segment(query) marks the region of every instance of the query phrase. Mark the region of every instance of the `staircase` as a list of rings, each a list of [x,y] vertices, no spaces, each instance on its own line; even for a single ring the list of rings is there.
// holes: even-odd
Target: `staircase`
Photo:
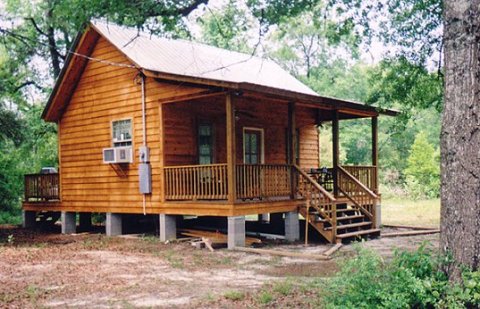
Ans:
[[[343,197],[347,199],[350,203],[339,203],[336,198],[306,173],[297,166],[295,166],[298,177],[298,182],[297,193],[305,200],[305,204],[300,207],[299,211],[309,224],[314,228],[327,240],[331,243],[353,240],[364,237],[374,237],[380,235],[380,230],[375,227],[375,214],[376,202],[378,198],[375,194],[344,169],[339,167],[337,177],[338,188]]]

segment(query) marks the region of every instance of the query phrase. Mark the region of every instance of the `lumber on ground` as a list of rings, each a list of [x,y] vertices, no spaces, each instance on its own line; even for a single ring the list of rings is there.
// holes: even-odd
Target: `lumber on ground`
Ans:
[[[274,250],[254,248],[239,247],[235,247],[234,250],[242,252],[253,253],[263,255],[270,255],[288,257],[300,258],[304,259],[323,260],[330,260],[331,258],[322,254],[317,255],[301,253],[297,252],[285,251]]]
[[[393,228],[398,228],[414,230],[435,230],[438,228],[424,227],[415,226],[399,225],[387,225],[383,224],[382,226],[384,227]]]
[[[203,238],[208,238],[213,243],[227,243],[228,239],[227,235],[217,232],[204,231],[200,230],[188,229],[183,229],[180,231],[183,235],[187,236]],[[255,243],[262,243],[260,239],[251,237],[246,237],[245,240],[245,244],[249,246]]]
[[[381,236],[382,238],[393,237],[410,236],[423,235],[440,233],[440,230],[438,229],[434,230],[424,230],[410,231],[400,232],[386,233],[382,233]]]

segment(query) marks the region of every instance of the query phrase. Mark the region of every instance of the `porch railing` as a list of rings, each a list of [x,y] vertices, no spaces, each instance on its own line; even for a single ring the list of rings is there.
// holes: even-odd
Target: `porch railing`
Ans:
[[[24,195],[25,201],[31,201],[29,202],[40,201],[60,200],[59,191],[59,174],[57,173],[52,174],[28,174],[24,176]]]
[[[360,181],[346,170],[340,166],[338,168],[338,188],[340,192],[352,202],[354,206],[355,206],[371,220],[373,224],[375,224],[376,210],[376,205],[378,196]]]
[[[345,170],[367,187],[375,193],[378,193],[377,172],[377,166],[361,166],[351,165],[349,166],[342,166],[344,170]]]
[[[291,194],[291,165],[269,164],[263,164],[257,165],[243,164],[236,166],[236,194],[238,199],[253,199],[257,198],[261,199],[266,198],[288,196]]]
[[[218,200],[227,199],[228,192],[227,179],[227,164],[211,164],[209,165],[201,165],[173,166],[164,168],[165,186],[165,199],[170,200],[197,200],[201,199],[210,200]]]

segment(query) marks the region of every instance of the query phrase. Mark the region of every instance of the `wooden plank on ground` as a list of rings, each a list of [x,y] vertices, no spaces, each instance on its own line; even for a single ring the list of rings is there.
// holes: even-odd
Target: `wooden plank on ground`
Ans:
[[[286,251],[273,250],[265,249],[253,248],[239,247],[235,247],[234,250],[242,252],[253,253],[263,255],[270,255],[288,257],[300,258],[304,259],[323,260],[327,260],[331,259],[331,257],[321,254],[317,255],[300,253],[296,252]]]
[[[214,244],[227,243],[228,239],[227,235],[217,232],[213,232],[200,230],[188,229],[183,229],[179,231],[184,235],[187,236],[202,238],[208,238]],[[251,245],[255,243],[262,243],[261,239],[250,237],[246,237],[245,240],[246,245],[250,246]]]
[[[434,230],[430,230],[412,231],[399,232],[389,233],[382,233],[381,236],[383,238],[392,237],[411,236],[423,235],[440,233],[440,230],[438,229]]]
[[[415,230],[435,230],[439,228],[423,227],[416,226],[398,225],[388,225],[382,224],[383,227],[394,228],[408,229]]]

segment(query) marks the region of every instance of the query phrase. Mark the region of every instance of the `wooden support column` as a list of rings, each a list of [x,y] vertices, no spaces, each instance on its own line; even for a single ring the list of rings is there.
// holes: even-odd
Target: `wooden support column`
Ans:
[[[375,191],[373,192],[378,193],[378,116],[375,116],[371,118],[371,122],[372,144],[372,165],[375,166],[374,185]]]
[[[235,104],[231,93],[226,93],[226,139],[227,165],[228,187],[228,201],[231,205],[235,202],[236,198],[236,140],[235,117]]]
[[[336,109],[333,113],[332,127],[333,159],[333,171],[334,193],[334,197],[338,196],[338,180],[337,169],[339,162],[339,117],[338,112]]]
[[[296,107],[295,102],[289,102],[288,105],[288,149],[289,153],[288,154],[288,164],[293,166],[296,162],[296,146],[298,142],[296,139],[297,134],[296,133]],[[296,185],[295,176],[292,169],[291,177],[290,178],[291,192],[290,197],[293,199],[295,196],[296,189]]]
[[[165,150],[164,152],[165,146],[165,140],[164,119],[164,115],[163,104],[160,104],[159,109],[159,138],[160,136],[159,144],[159,157],[160,175],[159,175],[161,187],[160,190],[160,200],[161,202],[165,202],[165,193],[166,189],[165,176]]]

